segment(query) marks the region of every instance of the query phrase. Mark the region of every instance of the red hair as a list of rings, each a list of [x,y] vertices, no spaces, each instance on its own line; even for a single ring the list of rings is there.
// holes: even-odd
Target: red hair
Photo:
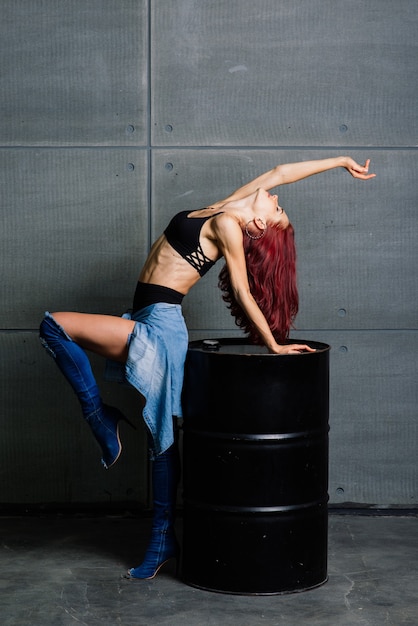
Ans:
[[[283,342],[288,338],[290,329],[297,314],[299,301],[296,280],[296,252],[294,238],[294,229],[290,223],[285,229],[276,224],[268,225],[263,237],[257,240],[252,239],[244,234],[243,238],[244,252],[246,260],[248,279],[251,293],[265,317],[273,335],[277,342]],[[263,343],[258,333],[234,297],[226,263],[220,272],[218,284],[223,293],[223,298],[235,319],[235,323],[248,335],[252,343],[257,344]]]

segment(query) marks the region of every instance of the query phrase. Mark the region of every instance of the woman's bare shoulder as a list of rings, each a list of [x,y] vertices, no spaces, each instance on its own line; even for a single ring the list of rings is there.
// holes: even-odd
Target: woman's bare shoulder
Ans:
[[[217,243],[222,251],[227,245],[228,247],[237,245],[242,246],[242,230],[237,218],[229,213],[221,213],[211,220],[212,224],[211,224],[213,235]]]
[[[216,214],[210,221],[210,225],[211,229],[216,236],[226,235],[229,233],[238,232],[240,228],[237,218],[226,212]]]

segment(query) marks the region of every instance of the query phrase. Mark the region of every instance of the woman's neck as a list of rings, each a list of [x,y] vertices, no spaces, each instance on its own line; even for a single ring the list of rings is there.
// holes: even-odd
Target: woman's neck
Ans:
[[[253,204],[251,201],[251,196],[243,198],[244,199],[216,203],[210,206],[219,211],[221,211],[230,215],[235,218],[243,229],[247,223],[256,217],[253,208]]]

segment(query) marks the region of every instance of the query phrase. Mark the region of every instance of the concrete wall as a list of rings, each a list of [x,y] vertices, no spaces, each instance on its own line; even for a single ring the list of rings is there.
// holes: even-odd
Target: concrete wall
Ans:
[[[417,219],[418,117],[418,9],[415,0],[261,0],[199,1],[91,0],[3,0],[0,25],[1,69],[0,162],[2,201],[0,310],[1,376],[0,504],[5,505],[96,503],[148,506],[146,449],[137,394],[103,382],[104,399],[123,408],[138,427],[133,432],[122,426],[124,454],[116,468],[104,473],[99,464],[100,453],[79,415],[77,400],[39,344],[36,332],[44,310],[74,310],[119,314],[129,307],[139,269],[151,242],[177,210],[208,205],[266,169],[279,163],[348,153],[361,162],[369,156],[378,178],[366,183],[353,180],[345,171],[333,171],[280,189],[280,198],[296,229],[301,303],[293,337],[323,341],[331,345],[330,501],[334,504],[417,507],[417,425],[418,271]],[[219,294],[216,267],[183,302],[191,338],[239,336]],[[94,357],[93,365],[100,379],[104,363]]]

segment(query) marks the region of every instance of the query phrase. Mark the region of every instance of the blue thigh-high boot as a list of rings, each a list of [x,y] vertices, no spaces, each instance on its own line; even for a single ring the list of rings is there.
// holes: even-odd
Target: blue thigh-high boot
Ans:
[[[91,368],[90,362],[84,350],[68,336],[62,327],[58,325],[50,314],[47,312],[40,326],[40,341],[50,355],[54,358],[59,368],[74,390],[80,402],[83,414],[102,450],[102,464],[108,470],[119,458],[121,451],[118,423],[121,419],[128,421],[118,409],[103,404],[101,399],[99,390]]]
[[[180,472],[180,463],[177,440],[166,452],[155,458],[152,462],[153,514],[151,537],[143,562],[138,567],[130,569],[124,577],[131,579],[150,579],[155,577],[159,570],[169,559],[176,558],[178,566],[179,552],[179,545],[176,538],[174,527],[176,503],[176,495]]]

